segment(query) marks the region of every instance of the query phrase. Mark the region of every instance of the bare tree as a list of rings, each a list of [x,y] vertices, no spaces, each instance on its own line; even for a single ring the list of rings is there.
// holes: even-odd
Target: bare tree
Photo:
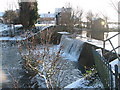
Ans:
[[[66,6],[61,9],[60,18],[60,25],[62,25],[67,26],[68,32],[74,32],[73,29],[75,24],[81,25],[83,13],[83,10],[82,9],[78,7],[75,9],[72,7],[70,3],[67,3]]]
[[[82,20],[83,16],[82,18],[84,12],[83,9],[82,9],[77,6],[77,7],[74,11],[73,9],[73,13],[72,17],[73,15],[74,25],[77,24],[81,24]]]
[[[64,78],[65,77],[61,77],[61,76],[63,73],[62,68],[63,70],[63,64],[64,64],[62,60],[60,60],[60,54],[61,48],[55,52],[53,48],[53,50],[49,49],[51,48],[51,45],[47,43],[44,43],[42,39],[41,41],[42,41],[41,43],[41,47],[39,46],[38,48],[35,44],[34,46],[33,40],[34,42],[34,36],[31,41],[27,40],[26,41],[26,42],[23,41],[19,46],[19,50],[21,55],[23,59],[23,66],[25,69],[30,75],[31,72],[31,74],[35,73],[39,75],[39,77],[45,78],[44,79],[45,83],[47,88],[60,88],[60,85]],[[25,54],[23,49],[25,43],[27,43],[26,46],[26,51],[27,51]],[[49,38],[46,38],[46,41],[49,42],[50,37],[46,34]],[[41,39],[44,38],[44,33],[43,36],[40,37]]]
[[[91,28],[92,22],[92,18],[93,20],[94,14],[91,12],[93,11],[88,11],[87,16],[86,14],[87,22],[87,27],[90,28]]]
[[[105,23],[106,29],[109,29],[108,23],[109,17],[106,15],[102,14],[103,16],[104,21],[105,19]]]

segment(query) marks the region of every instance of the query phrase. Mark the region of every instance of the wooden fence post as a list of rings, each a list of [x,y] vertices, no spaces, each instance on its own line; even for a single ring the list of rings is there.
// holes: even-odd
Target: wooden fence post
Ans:
[[[119,66],[115,65],[115,88],[118,89],[118,67]]]

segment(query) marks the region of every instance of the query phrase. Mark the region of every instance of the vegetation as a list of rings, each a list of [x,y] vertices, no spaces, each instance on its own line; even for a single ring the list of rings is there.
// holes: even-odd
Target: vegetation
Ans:
[[[26,42],[23,41],[19,46],[19,51],[22,57],[23,61],[22,64],[23,62],[23,67],[26,71],[27,72],[32,76],[35,76],[37,74],[45,80],[46,87],[49,88],[54,88],[59,87],[61,83],[60,84],[61,80],[60,79],[64,77],[59,77],[55,75],[59,75],[60,76],[64,73],[59,71],[64,68],[63,67],[63,62],[61,65],[60,57],[60,53],[61,49],[60,49],[56,52],[52,51],[52,53],[50,49],[51,45],[49,43],[50,41],[49,40],[51,39],[47,38],[46,37],[46,42],[43,41],[44,36],[40,36],[41,40],[41,45],[40,47],[36,47],[38,46],[34,44],[36,43],[33,43],[34,39],[35,41],[34,36],[31,40],[31,41],[26,40]],[[25,48],[27,52],[23,54],[24,50],[22,49]],[[55,78],[56,76],[56,80]]]
[[[58,13],[56,17],[57,19],[57,25],[60,25],[64,27],[65,26],[66,26],[65,30],[67,27],[67,31],[70,32],[75,32],[73,31],[74,25],[79,24],[81,24],[82,20],[83,10],[82,9],[78,7],[75,9],[70,5],[70,3],[67,4],[69,5],[64,6],[66,7],[61,8],[61,12]]]
[[[7,12],[6,10],[3,16],[4,20],[6,24],[14,24],[18,22],[16,22],[18,19],[18,13],[15,11],[11,10],[7,10]]]
[[[19,3],[20,9],[20,14],[19,18],[20,16],[20,21],[23,26],[24,30],[25,29],[31,28],[35,26],[34,24],[35,24],[38,18],[38,11],[37,13],[38,10],[37,5],[37,1],[35,2],[21,2]]]

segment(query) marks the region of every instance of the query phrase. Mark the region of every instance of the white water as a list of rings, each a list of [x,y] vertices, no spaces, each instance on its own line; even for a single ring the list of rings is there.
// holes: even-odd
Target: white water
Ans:
[[[81,41],[76,39],[68,38],[68,37],[63,35],[61,39],[61,43],[60,44],[62,47],[62,57],[63,57],[72,61],[78,61],[79,55],[80,57],[80,52],[82,51],[82,47],[84,42]]]

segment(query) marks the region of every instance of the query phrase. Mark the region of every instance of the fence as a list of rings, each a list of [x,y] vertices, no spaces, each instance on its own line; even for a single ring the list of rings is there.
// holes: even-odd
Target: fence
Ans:
[[[120,74],[118,72],[118,65],[115,65],[115,75],[114,73],[115,77],[115,88],[118,90],[120,90]]]
[[[109,60],[105,59],[104,56],[106,55],[105,50],[105,45],[106,41],[109,41],[111,45],[113,50],[112,50],[108,53],[107,51],[107,54],[109,54],[114,51],[116,56],[117,56],[118,61],[120,61],[120,56],[118,53],[117,55],[116,48],[117,50],[120,46],[118,45],[119,46],[115,48],[112,43],[111,40],[111,39],[120,34],[120,33],[117,34],[111,37],[104,41],[103,50],[103,56],[99,56],[101,55],[94,50],[93,51],[93,55],[95,63],[96,68],[100,77],[101,81],[103,84],[105,88],[110,88],[111,89],[116,88],[114,89],[120,90],[120,73],[118,71],[118,67],[119,66],[115,65],[115,71],[114,69],[115,73],[112,72],[111,65],[109,64]],[[114,82],[113,80],[113,75],[115,78]]]
[[[113,76],[112,78],[113,75],[111,71],[111,67],[107,61],[102,57],[101,57],[99,53],[94,50],[93,51],[93,55],[95,63],[96,69],[101,80],[101,81],[103,84],[105,88],[113,88]]]
[[[112,44],[111,39],[119,35],[120,33],[120,32],[111,37],[105,40],[104,43],[103,47],[104,47],[103,53],[103,57],[106,53],[105,52],[105,44],[108,40],[112,47],[112,49],[109,53],[113,52],[114,50],[115,55],[116,55],[119,62],[120,62],[120,55],[116,52],[117,51],[115,50],[120,48],[119,44],[117,47],[114,47],[113,42]],[[115,77],[115,88],[120,90],[120,73],[118,71],[118,65],[113,66],[115,67],[115,71],[114,69],[115,73],[113,73]],[[109,61],[109,60],[108,59],[108,61]]]

